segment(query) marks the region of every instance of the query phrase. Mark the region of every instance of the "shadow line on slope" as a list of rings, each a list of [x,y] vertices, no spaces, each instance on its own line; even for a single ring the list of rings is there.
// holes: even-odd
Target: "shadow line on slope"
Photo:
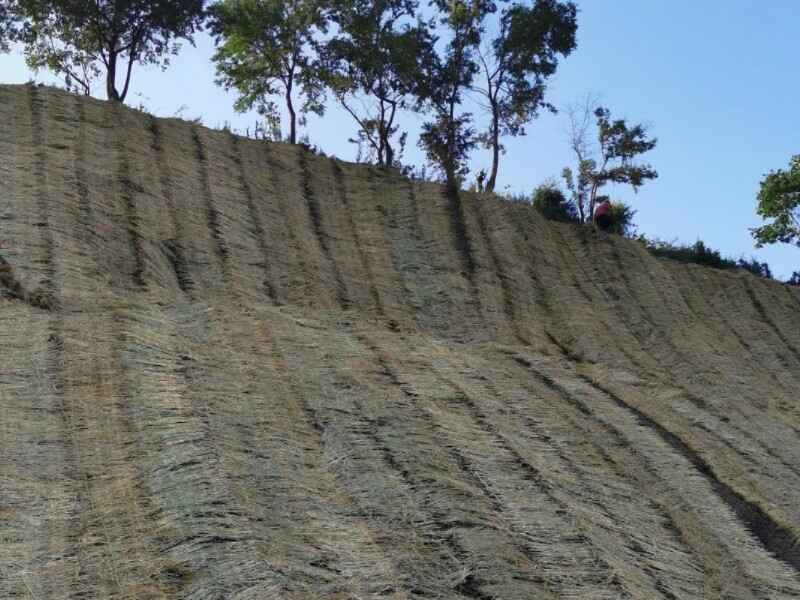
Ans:
[[[65,586],[74,595],[80,594],[79,583],[87,572],[85,553],[78,542],[82,535],[81,517],[86,502],[85,491],[78,480],[79,453],[75,443],[72,416],[67,406],[65,396],[65,375],[62,368],[65,363],[64,350],[64,316],[61,310],[52,311],[47,323],[48,338],[45,358],[48,372],[53,373],[54,410],[59,416],[62,428],[59,432],[65,455],[64,477],[70,482],[65,486],[72,492],[71,506],[66,510],[69,532],[65,537],[67,549],[63,554],[64,559],[70,558],[75,560],[75,577]],[[44,129],[41,102],[37,86],[30,85],[29,90],[29,104],[35,156],[34,177],[39,224],[44,244],[44,267],[45,279],[42,283],[42,288],[49,297],[53,298],[54,304],[59,305],[58,295],[60,290],[55,281],[58,275],[55,257],[55,246],[49,219],[51,200],[46,189],[47,173],[47,154],[44,147]],[[49,530],[48,535],[56,533]]]
[[[137,213],[134,193],[142,191],[133,180],[130,169],[130,161],[126,146],[126,127],[122,122],[123,116],[120,104],[115,102],[113,110],[118,125],[117,136],[114,143],[117,151],[117,171],[116,175],[120,191],[120,196],[124,205],[130,247],[134,262],[134,268],[132,274],[134,285],[144,291],[147,287],[145,277],[145,267],[143,245],[143,237],[140,231],[140,218]]]
[[[767,313],[766,308],[756,295],[752,287],[752,283],[746,277],[744,280],[744,288],[746,293],[751,300],[762,322],[770,328],[776,336],[782,342],[795,358],[797,362],[800,362],[800,351],[791,344],[771,317]]]
[[[524,345],[530,345],[530,341],[524,338],[520,330],[516,306],[513,299],[513,292],[509,282],[510,278],[503,265],[497,251],[495,244],[492,240],[484,211],[482,207],[483,203],[479,198],[475,203],[475,211],[480,233],[484,240],[489,254],[492,269],[500,284],[502,296],[503,309],[507,319],[517,340]]]
[[[309,168],[306,148],[299,144],[297,148],[298,161],[301,173],[303,194],[306,202],[313,231],[320,247],[333,273],[336,286],[337,299],[341,309],[347,310],[351,304],[340,268],[334,258],[323,227],[321,210],[318,199],[311,185],[311,174]]]
[[[7,295],[12,298],[23,302],[35,308],[50,311],[57,309],[58,305],[56,298],[52,293],[45,290],[40,290],[32,293],[26,290],[22,284],[16,277],[12,266],[0,255],[0,288],[5,288]]]
[[[166,201],[167,208],[171,223],[176,239],[163,242],[166,256],[174,272],[177,284],[183,293],[193,300],[193,291],[195,284],[190,275],[188,262],[185,255],[183,245],[184,235],[182,226],[177,211],[172,190],[173,186],[163,141],[161,127],[157,118],[151,115],[148,127],[152,136],[151,148],[155,154],[162,195]]]
[[[227,283],[231,282],[231,268],[229,262],[229,251],[222,231],[221,216],[219,209],[214,204],[214,199],[209,178],[208,167],[208,157],[198,129],[192,126],[191,133],[195,148],[194,154],[199,166],[201,189],[205,203],[207,222],[215,243],[215,252],[222,265],[222,271]]]
[[[362,264],[363,269],[366,274],[368,287],[378,315],[385,316],[385,311],[375,281],[375,277],[356,225],[353,218],[352,209],[345,186],[344,178],[344,174],[336,159],[330,157],[329,161],[334,177],[336,191],[340,201],[344,207],[347,225],[349,228]]]
[[[261,253],[263,262],[259,265],[264,273],[263,286],[273,306],[278,304],[277,292],[271,280],[270,256],[266,240],[266,231],[264,225],[255,205],[255,197],[244,164],[239,136],[229,134],[232,147],[232,157],[239,170],[240,183],[246,199],[249,213],[251,218],[258,247]]]

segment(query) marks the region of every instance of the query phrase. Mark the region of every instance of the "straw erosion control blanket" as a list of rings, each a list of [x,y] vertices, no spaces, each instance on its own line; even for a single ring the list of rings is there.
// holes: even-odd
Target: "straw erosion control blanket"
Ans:
[[[800,297],[798,290],[738,272],[724,272],[656,259],[637,243],[543,220],[527,208],[467,193],[448,197],[439,186],[311,154],[302,147],[259,142],[44,88],[4,86],[0,88],[0,466],[0,599],[263,599],[800,598]]]

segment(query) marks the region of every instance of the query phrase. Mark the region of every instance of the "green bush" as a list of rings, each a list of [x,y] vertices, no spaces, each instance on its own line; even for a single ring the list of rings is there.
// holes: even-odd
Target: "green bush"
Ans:
[[[612,220],[610,232],[629,238],[635,237],[637,227],[633,221],[636,211],[626,204],[621,202],[612,202],[610,215]]]
[[[694,244],[683,244],[655,239],[649,239],[642,235],[636,238],[654,255],[688,263],[693,263],[725,270],[740,269],[746,270],[761,278],[772,278],[772,273],[768,263],[759,261],[753,257],[749,259],[744,258],[734,259],[721,256],[720,252],[709,247],[701,240],[697,240]]]
[[[560,222],[570,223],[577,223],[580,221],[578,213],[573,203],[568,200],[564,194],[558,187],[551,183],[546,183],[537,187],[534,191],[532,197],[532,202],[533,208],[539,212],[547,219]]]
[[[800,271],[795,271],[786,283],[793,286],[800,286]]]

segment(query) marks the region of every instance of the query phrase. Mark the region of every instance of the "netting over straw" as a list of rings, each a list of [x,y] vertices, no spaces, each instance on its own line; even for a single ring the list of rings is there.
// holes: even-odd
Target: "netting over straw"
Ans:
[[[800,596],[800,406],[800,295],[793,289],[739,274],[657,260],[634,243],[544,221],[530,210],[474,194],[446,195],[439,186],[312,154],[300,147],[263,143],[43,88],[0,86],[0,284],[0,598],[304,599],[425,598],[795,598]]]

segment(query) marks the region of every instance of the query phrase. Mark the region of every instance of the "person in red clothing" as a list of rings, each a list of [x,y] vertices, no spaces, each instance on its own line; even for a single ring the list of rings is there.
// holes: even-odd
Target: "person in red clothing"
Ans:
[[[613,224],[611,210],[612,209],[610,200],[606,198],[595,207],[594,216],[594,221],[597,227],[598,227],[604,231],[608,231]]]

